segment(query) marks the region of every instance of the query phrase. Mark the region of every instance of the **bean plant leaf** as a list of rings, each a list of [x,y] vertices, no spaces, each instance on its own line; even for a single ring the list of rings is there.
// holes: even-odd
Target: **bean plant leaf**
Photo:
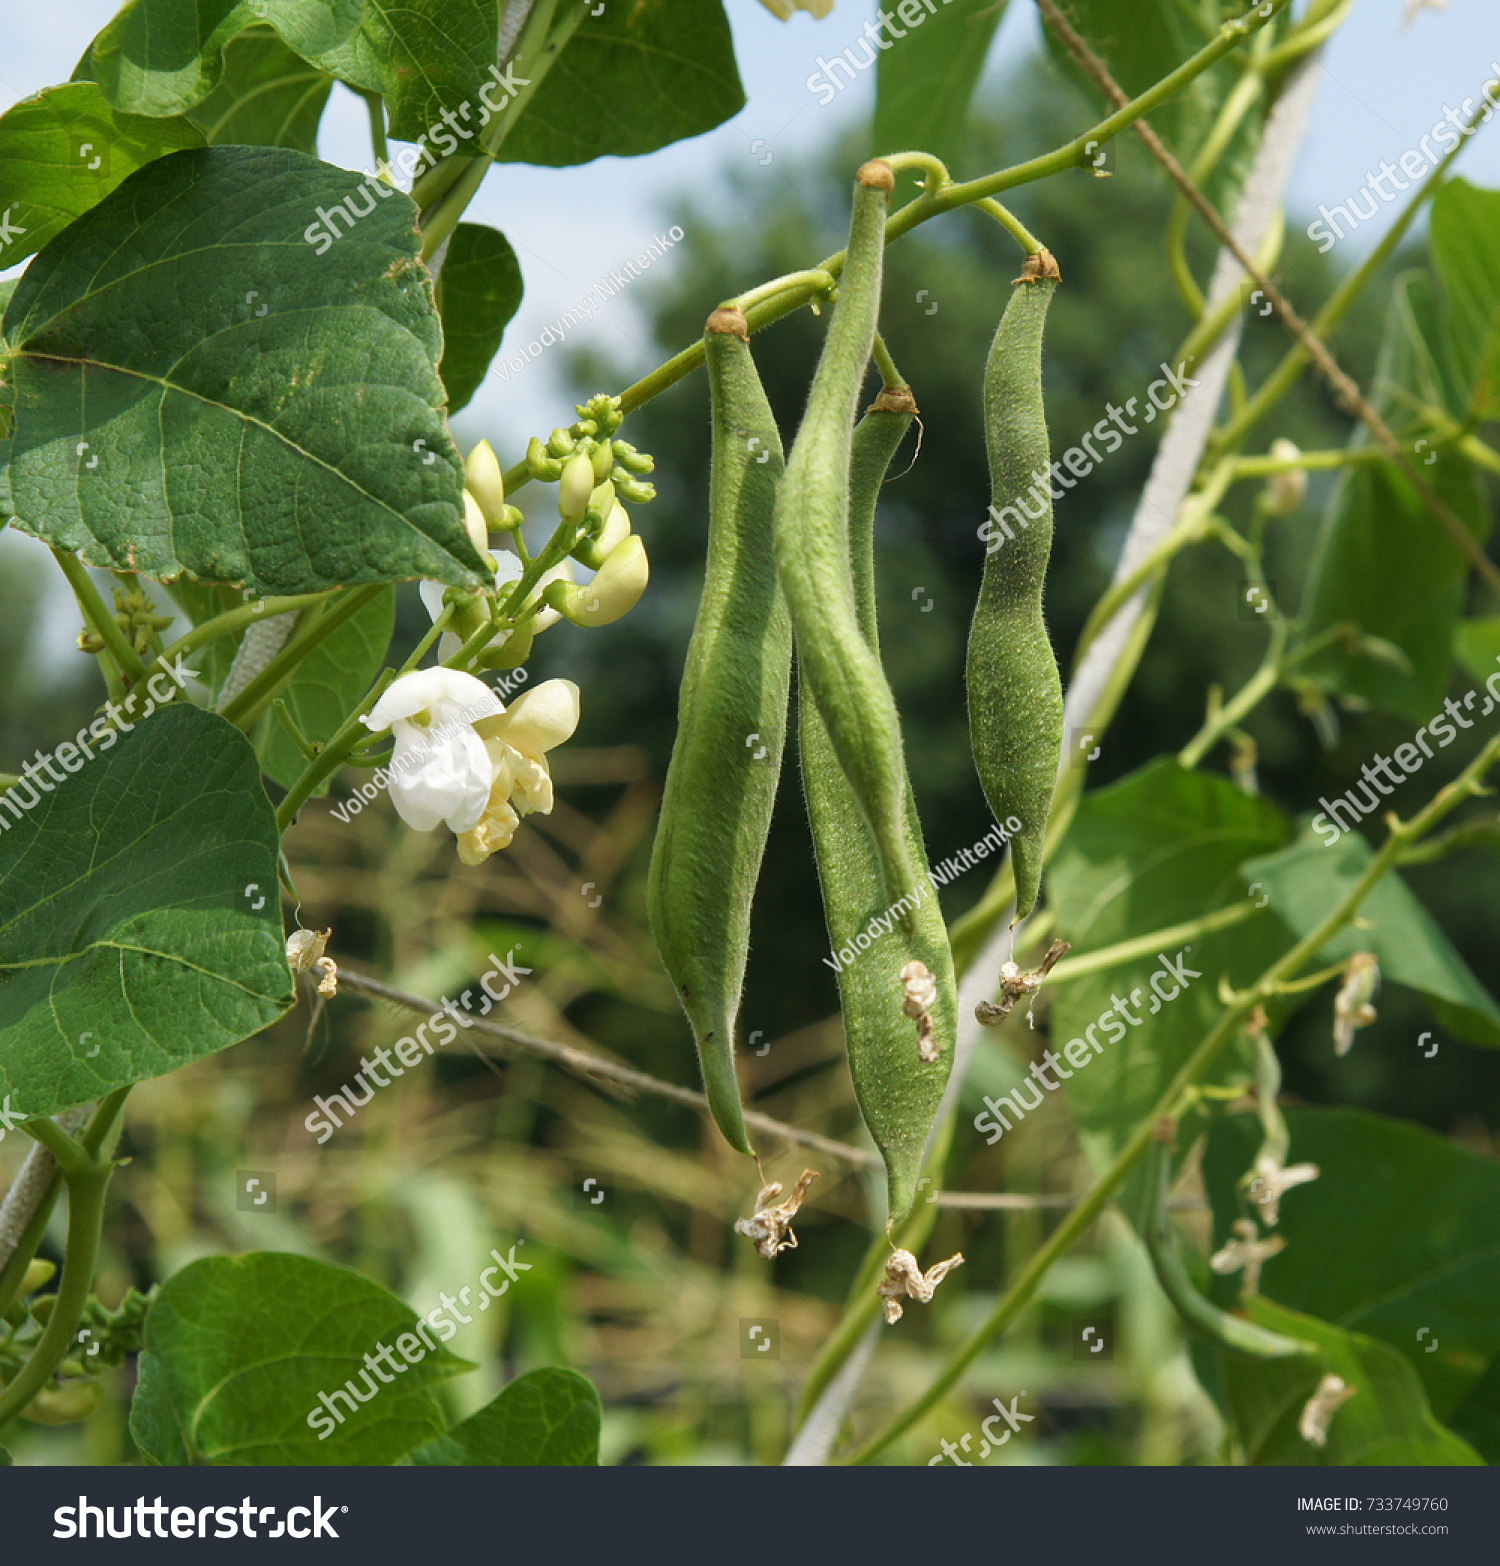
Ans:
[[[878,61],[874,134],[875,152],[887,153],[916,148],[933,153],[961,173],[961,158],[966,149],[970,105],[994,35],[1006,10],[1006,0],[959,0],[916,25],[905,28],[904,36],[890,38]],[[892,36],[900,25],[894,6],[889,13],[889,30]]]
[[[94,40],[80,68],[97,80],[110,103],[127,112],[159,117],[183,114],[202,103],[223,79],[225,48],[243,31],[255,23],[268,23],[296,54],[311,59],[342,44],[361,24],[366,0],[190,0],[130,0]]]
[[[448,393],[450,415],[471,401],[501,344],[506,326],[515,315],[524,294],[519,261],[504,234],[483,225],[462,223],[454,229],[435,288],[443,331],[444,343],[440,372]]]
[[[1361,904],[1359,926],[1347,928],[1324,947],[1318,960],[1327,963],[1341,962],[1360,950],[1372,952],[1379,958],[1382,980],[1420,991],[1443,1027],[1475,1044],[1500,1046],[1500,1008],[1396,871],[1384,874]],[[1372,861],[1373,850],[1358,832],[1347,832],[1333,844],[1309,830],[1284,851],[1246,863],[1244,879],[1264,883],[1275,911],[1299,937],[1309,935],[1347,894]]]
[[[135,170],[171,152],[204,145],[199,129],[182,119],[150,119],[114,110],[92,82],[76,82],[48,88],[13,105],[0,119],[0,267],[14,267],[101,200]]]
[[[444,393],[436,372],[441,336],[408,197],[291,150],[222,147],[178,153],[141,169],[35,257],[0,319],[6,349],[0,372],[15,394],[14,429],[0,449],[0,514],[13,513],[20,528],[96,563],[167,580],[180,575],[245,585],[258,594],[286,594],[417,577],[474,587],[487,580],[462,521],[462,468],[443,417]]]
[[[1500,248],[1500,191],[1479,188],[1459,177],[1444,183],[1433,200],[1430,233],[1431,253],[1443,286],[1452,327],[1452,339],[1466,389],[1478,416],[1492,419],[1500,408]]]
[[[1224,1389],[1233,1425],[1248,1462],[1259,1465],[1348,1467],[1361,1466],[1474,1466],[1483,1461],[1469,1445],[1434,1419],[1416,1372],[1401,1354],[1377,1341],[1256,1298],[1246,1306],[1250,1320],[1272,1331],[1317,1344],[1320,1355],[1276,1360],[1251,1360],[1239,1355],[1222,1354]],[[1325,1375],[1333,1373],[1357,1393],[1333,1413],[1322,1447],[1305,1439],[1298,1429],[1303,1409]]]
[[[1223,1011],[1217,993],[1221,974],[1238,986],[1255,978],[1291,944],[1273,909],[1256,911],[1247,896],[1238,868],[1247,857],[1281,845],[1289,832],[1285,818],[1269,802],[1246,795],[1223,778],[1184,769],[1175,760],[1163,759],[1085,798],[1047,880],[1050,901],[1057,911],[1059,934],[1081,955],[1240,904],[1249,917],[1216,934],[1203,935],[1056,987],[1051,1034],[1053,1053],[1063,1053],[1066,1041],[1082,1039],[1088,1060],[1065,1085],[1091,1157],[1107,1163]],[[1172,1000],[1159,998],[1179,983],[1165,976],[1154,994],[1150,978],[1182,951],[1185,965],[1198,973]],[[1209,1081],[1245,1074],[1231,1055]]]
[[[1481,1440],[1479,1413],[1486,1406],[1491,1425],[1499,1416],[1500,1316],[1493,1307],[1500,1290],[1500,1164],[1417,1126],[1356,1110],[1294,1107],[1285,1111],[1291,1138],[1290,1161],[1316,1163],[1321,1177],[1288,1193],[1281,1202],[1277,1231],[1288,1245],[1265,1265],[1261,1288],[1274,1302],[1385,1343],[1411,1362],[1437,1417],[1480,1446],[1492,1462],[1500,1453],[1493,1436]],[[1215,1244],[1228,1238],[1231,1223],[1247,1211],[1238,1183],[1260,1146],[1260,1123],[1252,1116],[1229,1116],[1215,1123],[1204,1157],[1203,1173],[1214,1214]]]
[[[63,782],[18,783],[0,803],[0,1096],[30,1116],[49,1115],[212,1054],[260,1031],[284,1013],[295,1000],[279,913],[276,823],[248,742],[225,720],[180,702],[139,719],[130,733],[108,730],[63,742],[51,753]]]
[[[394,630],[394,596],[386,592],[361,609],[309,653],[298,666],[293,679],[280,696],[289,715],[309,741],[321,745],[331,739],[380,670]],[[256,746],[264,772],[283,788],[290,788],[306,768],[308,761],[276,714],[268,711],[258,727]],[[326,794],[329,783],[325,780],[316,793]],[[356,774],[361,782],[367,774]]]
[[[317,150],[317,131],[332,85],[332,77],[294,53],[269,26],[250,27],[229,43],[224,52],[223,75],[213,91],[190,111],[187,118],[201,129],[209,145],[250,145],[288,147],[313,155]]]
[[[1329,501],[1303,609],[1308,640],[1343,622],[1396,646],[1407,666],[1337,644],[1306,661],[1306,672],[1324,684],[1420,723],[1440,704],[1451,673],[1453,636],[1464,607],[1464,584],[1471,569],[1466,555],[1447,535],[1407,479],[1388,463],[1361,462],[1342,475]],[[1428,275],[1419,273],[1404,278],[1393,293],[1377,374],[1374,403],[1385,418],[1400,425],[1412,397],[1442,410],[1451,393],[1444,346],[1447,333]],[[1428,452],[1417,469],[1477,541],[1484,543],[1491,525],[1483,483],[1473,465],[1459,454]],[[1351,440],[1352,449],[1364,452],[1370,439],[1361,425]],[[1401,571],[1390,572],[1383,562],[1400,559]]]
[[[333,49],[308,55],[323,69],[361,91],[385,97],[393,136],[407,141],[432,140],[438,155],[448,155],[476,133],[485,114],[480,92],[490,82],[497,55],[499,10],[494,0],[367,0],[359,29]]]
[[[434,1394],[443,1381],[470,1365],[444,1348],[427,1324],[396,1296],[356,1272],[292,1254],[262,1252],[205,1258],[186,1267],[163,1283],[148,1313],[130,1422],[132,1435],[149,1462],[166,1465],[388,1465],[443,1430],[443,1418]]]
[[[597,18],[587,6],[585,16],[501,146],[500,159],[552,166],[580,164],[604,155],[637,156],[711,129],[737,114],[746,101],[737,68],[729,24],[721,0],[630,0],[629,4],[609,3]]]
[[[519,1377],[481,1410],[411,1453],[411,1463],[421,1466],[597,1466],[601,1414],[598,1396],[588,1379],[569,1369],[543,1368]]]
[[[1500,615],[1462,621],[1458,627],[1455,642],[1455,651],[1460,662],[1477,680],[1488,681],[1500,668]]]

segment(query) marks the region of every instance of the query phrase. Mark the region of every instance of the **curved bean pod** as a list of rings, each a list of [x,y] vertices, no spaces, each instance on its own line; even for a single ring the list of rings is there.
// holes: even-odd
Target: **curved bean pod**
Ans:
[[[736,1150],[750,1154],[734,1061],[734,1034],[748,953],[751,904],[769,829],[786,731],[792,647],[791,623],[774,568],[771,537],[776,485],[783,469],[780,437],[751,356],[744,318],[738,310],[718,310],[709,319],[705,340],[713,419],[710,520],[704,590],[686,659],[675,740],[649,874],[650,921],[656,944],[693,1029],[710,1104],[718,1127]]]

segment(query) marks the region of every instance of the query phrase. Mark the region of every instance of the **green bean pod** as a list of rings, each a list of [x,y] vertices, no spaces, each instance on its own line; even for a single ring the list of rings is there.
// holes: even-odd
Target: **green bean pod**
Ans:
[[[1042,341],[1048,308],[1061,274],[1049,251],[1028,258],[997,329],[986,363],[983,402],[992,495],[984,571],[968,645],[966,675],[971,747],[982,789],[996,820],[1017,816],[1023,827],[1010,838],[1018,919],[1033,909],[1039,889],[1046,831],[1060,763],[1063,738],[1063,703],[1060,676],[1043,616],[1042,597],[1052,535],[1050,453],[1042,391]]]
[[[956,980],[947,931],[930,881],[915,800],[903,769],[905,847],[918,871],[914,934],[907,939],[893,920],[883,918],[884,877],[874,836],[833,750],[828,730],[814,701],[799,703],[799,744],[805,794],[838,981],[850,1071],[863,1118],[887,1162],[890,1220],[898,1223],[911,1208],[925,1144],[950,1070],[957,1017]],[[873,545],[876,504],[885,473],[915,414],[915,404],[905,387],[884,390],[853,433],[849,517],[850,559],[858,625],[871,652],[879,658]],[[900,970],[912,956],[926,964],[936,980],[937,1001],[930,1009],[940,1053],[936,1061],[924,1062],[918,1054],[916,1024],[904,1011]],[[863,950],[856,943],[861,933],[870,937]]]
[[[738,1151],[750,1154],[735,1068],[734,1036],[748,954],[751,905],[776,796],[787,722],[792,646],[791,623],[775,570],[772,547],[773,507],[784,460],[777,427],[752,360],[744,316],[733,308],[711,315],[705,337],[713,426],[709,530],[704,588],[682,680],[677,729],[649,873],[649,913],[654,939],[695,1034],[707,1095],[718,1128]]]
[[[794,627],[801,681],[823,717],[834,753],[874,834],[885,888],[871,914],[896,903],[917,888],[917,873],[906,839],[904,772],[899,717],[879,659],[861,634],[850,580],[849,521],[851,441],[859,397],[872,351],[880,298],[885,219],[895,175],[887,164],[874,159],[858,170],[848,246],[838,300],[815,374],[806,411],[777,494],[774,537],[776,564]],[[903,926],[911,933],[915,924],[903,913]]]

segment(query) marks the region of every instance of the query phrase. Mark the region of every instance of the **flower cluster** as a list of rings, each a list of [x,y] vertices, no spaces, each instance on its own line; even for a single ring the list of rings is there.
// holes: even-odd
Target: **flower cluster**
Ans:
[[[374,731],[392,730],[395,747],[389,793],[403,822],[423,833],[445,823],[457,836],[459,858],[474,866],[510,844],[522,816],[553,809],[553,788],[545,754],[572,736],[579,718],[579,688],[567,679],[551,679],[527,691],[507,708],[481,680],[461,671],[439,667],[406,674],[387,689],[363,722]]]

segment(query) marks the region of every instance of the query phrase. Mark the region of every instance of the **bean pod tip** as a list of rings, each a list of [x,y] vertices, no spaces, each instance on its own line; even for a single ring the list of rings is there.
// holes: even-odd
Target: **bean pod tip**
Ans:
[[[857,183],[862,187],[879,189],[888,193],[894,189],[895,181],[895,174],[891,165],[880,159],[872,159],[861,165],[856,174]]]
[[[918,410],[914,396],[909,386],[884,386],[866,412],[876,411],[894,413],[916,417]]]
[[[1050,251],[1043,247],[1034,254],[1027,257],[1020,277],[1014,280],[1016,284],[1046,281],[1061,281],[1061,272],[1056,259]]]
[[[708,318],[705,328],[706,333],[735,336],[745,342],[749,341],[748,323],[743,313],[737,306],[730,305],[717,308]]]

